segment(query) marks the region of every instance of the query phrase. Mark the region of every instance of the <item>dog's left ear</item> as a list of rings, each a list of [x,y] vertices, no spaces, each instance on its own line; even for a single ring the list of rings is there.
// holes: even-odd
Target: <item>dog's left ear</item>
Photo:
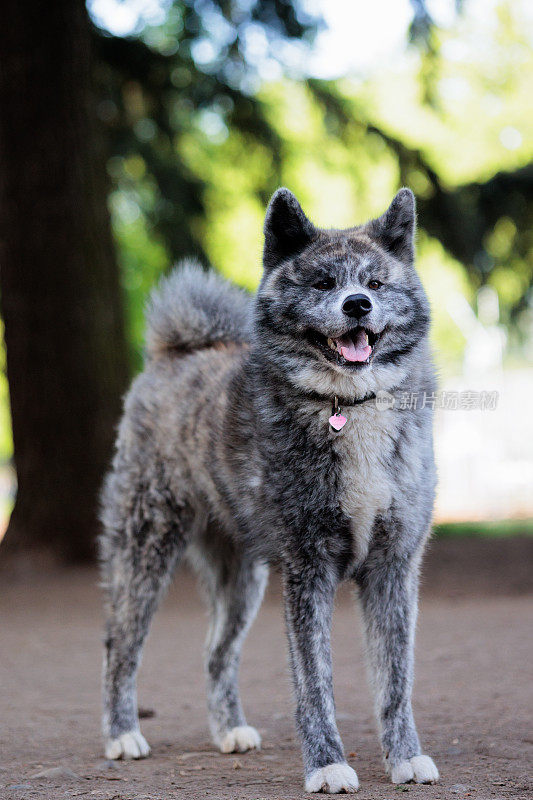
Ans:
[[[367,233],[381,244],[384,248],[401,261],[407,264],[412,264],[414,259],[414,237],[416,222],[416,215],[415,198],[413,192],[407,188],[402,188],[397,193],[388,209],[383,215],[367,224],[366,229]]]
[[[272,268],[285,259],[297,254],[316,237],[317,231],[305,214],[295,196],[287,188],[280,188],[275,192],[270,201],[266,214],[264,225],[265,240],[263,258],[265,271]]]

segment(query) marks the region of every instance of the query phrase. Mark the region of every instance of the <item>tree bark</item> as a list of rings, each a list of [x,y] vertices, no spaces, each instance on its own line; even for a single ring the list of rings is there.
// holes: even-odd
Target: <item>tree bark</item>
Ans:
[[[4,23],[0,28],[0,305],[4,323],[18,493],[3,549],[47,548],[69,562],[93,558],[98,488],[111,452],[113,433],[128,372],[118,271],[114,254],[107,209],[104,153],[96,124],[95,102],[91,82],[90,24],[83,0],[54,0],[53,4],[32,0],[7,0],[4,5]]]

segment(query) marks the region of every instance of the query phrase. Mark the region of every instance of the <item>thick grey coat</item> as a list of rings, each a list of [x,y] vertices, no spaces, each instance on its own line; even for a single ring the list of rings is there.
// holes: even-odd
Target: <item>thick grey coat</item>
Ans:
[[[394,782],[434,782],[439,776],[431,758],[422,755],[411,708],[418,571],[424,543],[429,533],[435,482],[432,446],[432,412],[420,399],[435,388],[427,338],[430,311],[413,263],[414,199],[410,190],[401,189],[382,218],[349,230],[320,230],[310,222],[290,191],[281,188],[272,198],[265,221],[264,277],[255,298],[193,264],[184,264],[163,281],[152,297],[148,311],[147,364],[126,398],[113,466],[103,489],[101,556],[107,603],[104,718],[107,757],[144,757],[150,750],[139,729],[134,680],[151,617],[177,563],[186,555],[202,577],[212,613],[206,660],[209,721],[213,739],[224,753],[260,746],[259,734],[245,722],[237,684],[241,645],[260,604],[270,563],[278,565],[283,575],[286,622],[307,791],[356,791],[359,780],[346,761],[335,718],[330,655],[330,626],[335,590],[340,580],[352,580],[359,588],[385,764]],[[336,399],[347,422],[337,433],[328,422]],[[380,390],[394,394],[396,402],[385,409],[373,399]],[[419,402],[404,402],[411,392]]]

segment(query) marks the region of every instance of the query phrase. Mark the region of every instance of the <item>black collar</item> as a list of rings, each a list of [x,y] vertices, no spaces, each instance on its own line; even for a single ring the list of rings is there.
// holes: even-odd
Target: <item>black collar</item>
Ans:
[[[333,403],[333,407],[342,407],[359,405],[371,400],[376,399],[376,393],[371,393],[361,398],[350,399],[341,397],[338,395],[334,395],[332,400],[331,395],[324,395],[314,391],[305,392],[307,398],[317,401]]]

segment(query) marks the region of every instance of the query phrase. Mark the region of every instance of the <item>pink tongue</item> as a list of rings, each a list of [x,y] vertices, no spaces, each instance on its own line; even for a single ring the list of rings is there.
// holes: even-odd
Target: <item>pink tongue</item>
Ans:
[[[355,343],[349,335],[335,340],[335,342],[338,352],[344,357],[346,361],[353,362],[361,362],[366,361],[372,351],[371,346],[366,343],[367,339],[363,330],[358,330]]]

